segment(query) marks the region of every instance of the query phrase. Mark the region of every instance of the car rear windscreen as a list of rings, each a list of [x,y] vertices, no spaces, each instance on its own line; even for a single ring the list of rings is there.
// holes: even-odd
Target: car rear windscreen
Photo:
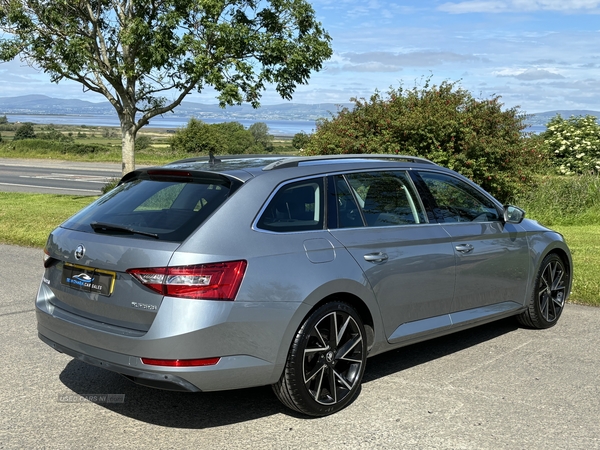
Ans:
[[[198,180],[187,178],[171,179],[135,179],[120,185],[63,223],[61,227],[81,231],[103,233],[116,236],[125,235],[142,239],[155,239],[179,242],[183,241],[196,229],[222,204],[230,193],[230,185],[224,181],[221,185],[214,180]]]

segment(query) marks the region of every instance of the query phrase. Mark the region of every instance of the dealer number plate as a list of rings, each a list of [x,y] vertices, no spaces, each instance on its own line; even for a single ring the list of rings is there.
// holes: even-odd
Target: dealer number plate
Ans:
[[[65,263],[63,269],[61,283],[76,290],[92,293],[96,293],[105,296],[110,296],[113,291],[116,274],[113,272]]]

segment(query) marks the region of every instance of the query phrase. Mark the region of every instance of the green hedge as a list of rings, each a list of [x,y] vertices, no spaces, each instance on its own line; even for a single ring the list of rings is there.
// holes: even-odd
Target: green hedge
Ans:
[[[78,155],[100,153],[113,151],[112,147],[98,144],[79,144],[68,142],[62,142],[40,139],[25,139],[14,141],[4,141],[2,146],[6,149],[13,150],[17,153],[22,154],[26,154],[29,152],[55,154],[73,154]]]

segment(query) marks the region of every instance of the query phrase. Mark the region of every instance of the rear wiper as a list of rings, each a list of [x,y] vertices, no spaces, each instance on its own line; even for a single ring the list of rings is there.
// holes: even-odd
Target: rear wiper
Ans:
[[[99,222],[93,222],[89,224],[95,232],[109,232],[113,231],[120,232],[127,232],[133,234],[137,234],[152,237],[158,239],[160,235],[153,233],[138,230],[125,226],[116,224],[112,224]]]

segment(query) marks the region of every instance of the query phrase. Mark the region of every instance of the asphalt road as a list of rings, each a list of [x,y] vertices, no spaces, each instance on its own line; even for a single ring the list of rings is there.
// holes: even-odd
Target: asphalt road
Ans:
[[[227,392],[191,394],[165,392],[139,387],[114,374],[74,360],[47,347],[37,337],[33,300],[42,274],[42,251],[0,244],[0,360],[4,369],[0,396],[0,448],[109,448],[296,449],[535,449],[600,449],[600,309],[568,304],[557,327],[542,331],[518,328],[512,320],[506,320],[381,355],[369,360],[360,398],[340,413],[326,418],[307,419],[291,413],[278,403],[269,387]],[[124,395],[123,403],[103,403],[101,394]],[[72,402],[84,395],[97,397],[94,401]]]
[[[0,191],[13,192],[48,193],[70,195],[99,195],[103,186],[110,180],[121,176],[120,164],[110,163],[86,163],[63,161],[14,159],[0,158]]]

